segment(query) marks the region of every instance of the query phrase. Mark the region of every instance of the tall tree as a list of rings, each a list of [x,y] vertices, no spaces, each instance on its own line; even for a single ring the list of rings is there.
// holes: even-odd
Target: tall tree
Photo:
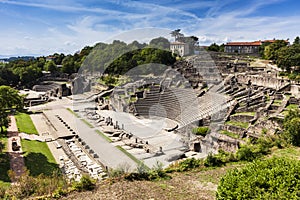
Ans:
[[[173,38],[174,36],[175,40],[176,41],[180,41],[180,37],[181,38],[185,36],[181,33],[180,34],[181,29],[177,29],[175,30],[170,33]]]
[[[300,44],[300,40],[299,36],[297,36],[294,41],[293,44]]]
[[[45,68],[46,71],[50,71],[52,74],[58,71],[57,65],[56,65],[54,61],[50,60],[52,61],[47,61],[44,68]]]
[[[285,46],[287,46],[287,42],[283,40],[276,40],[276,41],[265,47],[264,54],[265,59],[272,60],[276,60],[277,58],[276,51],[277,51],[281,48]]]
[[[15,109],[19,110],[23,108],[23,97],[21,97],[18,93],[18,91],[8,86],[0,86],[0,132],[3,133],[3,127],[8,127],[9,123],[8,115],[9,111],[9,109],[15,108]]]

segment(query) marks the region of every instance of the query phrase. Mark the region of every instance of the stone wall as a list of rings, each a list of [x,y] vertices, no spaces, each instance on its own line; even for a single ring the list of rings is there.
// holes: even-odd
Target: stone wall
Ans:
[[[259,103],[255,105],[248,107],[249,106],[240,107],[235,111],[237,112],[256,112],[257,110],[258,109],[262,107],[265,107],[266,105],[266,103],[262,102],[263,103]]]
[[[296,98],[300,98],[300,85],[291,85],[291,90],[290,90],[292,95],[296,97]]]
[[[266,75],[258,74],[260,75],[254,75],[239,74],[237,77],[239,83],[247,84],[249,80],[251,81],[252,85],[254,85],[261,86],[278,90],[279,89],[285,85],[288,84],[288,81],[274,77]]]
[[[244,115],[232,115],[234,116],[230,116],[230,120],[232,121],[245,122],[251,122],[249,121],[253,120],[254,116]]]
[[[230,125],[224,125],[223,128],[223,130],[227,130],[227,131],[235,133],[241,136],[242,137],[244,133],[245,131],[246,133],[246,129],[243,128]]]

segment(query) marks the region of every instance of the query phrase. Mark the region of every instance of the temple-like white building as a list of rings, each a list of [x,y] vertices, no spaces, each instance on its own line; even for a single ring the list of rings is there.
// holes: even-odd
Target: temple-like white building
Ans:
[[[189,54],[190,53],[189,50],[189,44],[182,42],[175,41],[175,42],[170,43],[170,49],[172,53],[175,53],[181,56],[181,57]]]

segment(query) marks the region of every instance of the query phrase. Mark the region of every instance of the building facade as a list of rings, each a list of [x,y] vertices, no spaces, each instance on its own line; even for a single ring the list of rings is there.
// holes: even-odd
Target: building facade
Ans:
[[[250,54],[258,54],[259,52],[259,47],[265,43],[272,43],[276,41],[275,39],[273,40],[268,40],[260,41],[262,40],[251,42],[228,42],[224,47],[224,51],[227,53],[233,53]],[[289,43],[286,39],[286,43],[288,44]]]
[[[187,55],[189,55],[190,51],[189,53],[189,44],[181,42],[175,41],[177,42],[174,42],[170,43],[170,49],[172,53],[175,53],[181,56],[181,57]]]

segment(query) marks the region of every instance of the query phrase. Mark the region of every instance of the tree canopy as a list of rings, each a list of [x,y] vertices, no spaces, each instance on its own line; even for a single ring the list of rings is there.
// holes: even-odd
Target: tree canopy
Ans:
[[[98,43],[84,61],[83,64],[82,70],[87,69],[85,70],[97,71],[102,73],[106,73],[114,75],[119,74],[123,74],[135,67],[141,65],[149,63],[157,63],[161,64],[170,65],[174,63],[175,59],[170,51],[164,50],[157,48],[157,45],[162,45],[166,47],[167,41],[162,38],[156,38],[151,41],[151,45],[141,44],[136,41],[129,44],[116,40],[111,44]]]
[[[169,50],[170,46],[170,42],[168,41],[169,40],[163,37],[157,37],[159,38],[155,38],[150,41],[149,46],[153,48],[158,48],[160,49]]]
[[[275,42],[271,43],[272,44],[266,46],[264,50],[264,58],[270,60],[276,60],[277,58],[277,51],[281,48],[287,46],[287,42],[284,40],[276,40]]]
[[[208,46],[207,50],[209,51],[222,52],[224,51],[224,44],[219,45],[215,43],[213,43],[209,46]]]
[[[8,116],[9,112],[9,108],[10,109],[14,108],[18,110],[23,108],[23,99],[18,93],[18,91],[8,86],[0,86],[0,128],[1,134],[3,131],[3,127],[8,127],[9,121]]]
[[[130,70],[131,69],[145,64],[154,63],[168,65],[172,65],[176,60],[175,58],[170,51],[160,50],[162,49],[150,48],[146,48],[142,49],[139,49],[128,52],[116,59],[106,68],[105,73],[112,74],[124,74]],[[142,71],[141,71],[140,73],[147,73]],[[146,66],[145,69],[146,71]]]

